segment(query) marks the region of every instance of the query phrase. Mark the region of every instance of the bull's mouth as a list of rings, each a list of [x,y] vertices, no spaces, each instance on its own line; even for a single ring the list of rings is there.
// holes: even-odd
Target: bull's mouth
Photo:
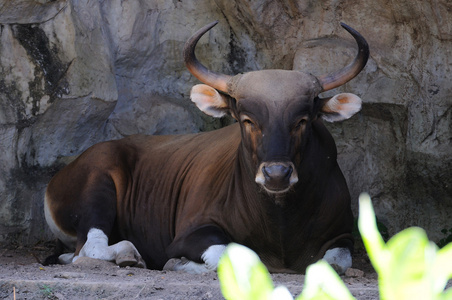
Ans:
[[[273,194],[282,194],[288,192],[294,184],[298,182],[298,178],[296,170],[291,162],[272,162],[268,163],[262,163],[259,167],[258,171],[255,178],[256,183],[262,186],[268,193]]]

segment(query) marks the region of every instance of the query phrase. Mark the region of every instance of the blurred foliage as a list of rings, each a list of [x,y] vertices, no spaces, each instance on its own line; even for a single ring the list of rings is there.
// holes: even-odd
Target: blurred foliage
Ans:
[[[367,194],[362,194],[360,198],[359,217],[358,226],[369,257],[379,277],[380,299],[452,299],[452,289],[444,291],[447,283],[452,276],[452,242],[440,250],[436,244],[428,240],[426,233],[422,228],[414,227],[406,229],[392,237],[386,244],[378,231],[374,212],[370,198]]]

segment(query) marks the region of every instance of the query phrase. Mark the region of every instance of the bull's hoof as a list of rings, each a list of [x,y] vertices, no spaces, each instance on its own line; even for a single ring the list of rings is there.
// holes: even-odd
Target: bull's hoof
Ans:
[[[176,258],[173,258],[169,259],[165,265],[164,264],[163,270],[175,271],[177,265],[181,264],[181,259]]]
[[[141,257],[138,259],[138,263],[135,265],[134,266],[134,267],[141,268],[146,268],[146,264],[142,258]]]
[[[121,253],[117,255],[115,262],[118,266],[123,267],[128,267],[126,266],[141,268],[146,268],[146,265],[144,261],[141,257],[136,257],[133,252],[129,252],[127,253]]]
[[[133,266],[139,263],[138,262],[138,261],[133,254],[134,253],[126,253],[124,254],[118,254],[115,261],[118,266],[122,267]]]
[[[180,258],[182,259],[174,258],[170,259],[165,265],[162,270],[181,271],[186,272],[192,274],[200,274],[212,271],[212,270],[207,267],[205,263],[197,263],[189,260],[184,257]]]

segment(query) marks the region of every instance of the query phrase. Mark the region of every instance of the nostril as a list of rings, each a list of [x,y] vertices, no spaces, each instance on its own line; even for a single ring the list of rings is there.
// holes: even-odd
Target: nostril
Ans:
[[[270,176],[269,172],[268,167],[264,166],[262,169],[262,171],[266,179],[270,178]],[[270,172],[271,174],[271,171]]]
[[[288,179],[291,175],[293,171],[293,170],[292,166],[280,165],[272,165],[268,166],[265,166],[261,169],[266,179],[273,179],[277,180]]]
[[[285,179],[289,178],[291,175],[293,171],[292,167],[290,166],[284,166],[284,168],[282,170],[282,174],[283,174]]]

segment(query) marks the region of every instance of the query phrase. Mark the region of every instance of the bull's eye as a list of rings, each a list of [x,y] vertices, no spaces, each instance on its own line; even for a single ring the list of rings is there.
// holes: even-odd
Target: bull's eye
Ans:
[[[305,126],[307,122],[307,120],[305,119],[301,119],[297,124],[295,127],[296,130],[297,128],[297,130]]]
[[[254,128],[256,127],[254,122],[250,119],[247,117],[243,117],[242,119],[242,123],[247,126],[251,126],[249,127]]]

